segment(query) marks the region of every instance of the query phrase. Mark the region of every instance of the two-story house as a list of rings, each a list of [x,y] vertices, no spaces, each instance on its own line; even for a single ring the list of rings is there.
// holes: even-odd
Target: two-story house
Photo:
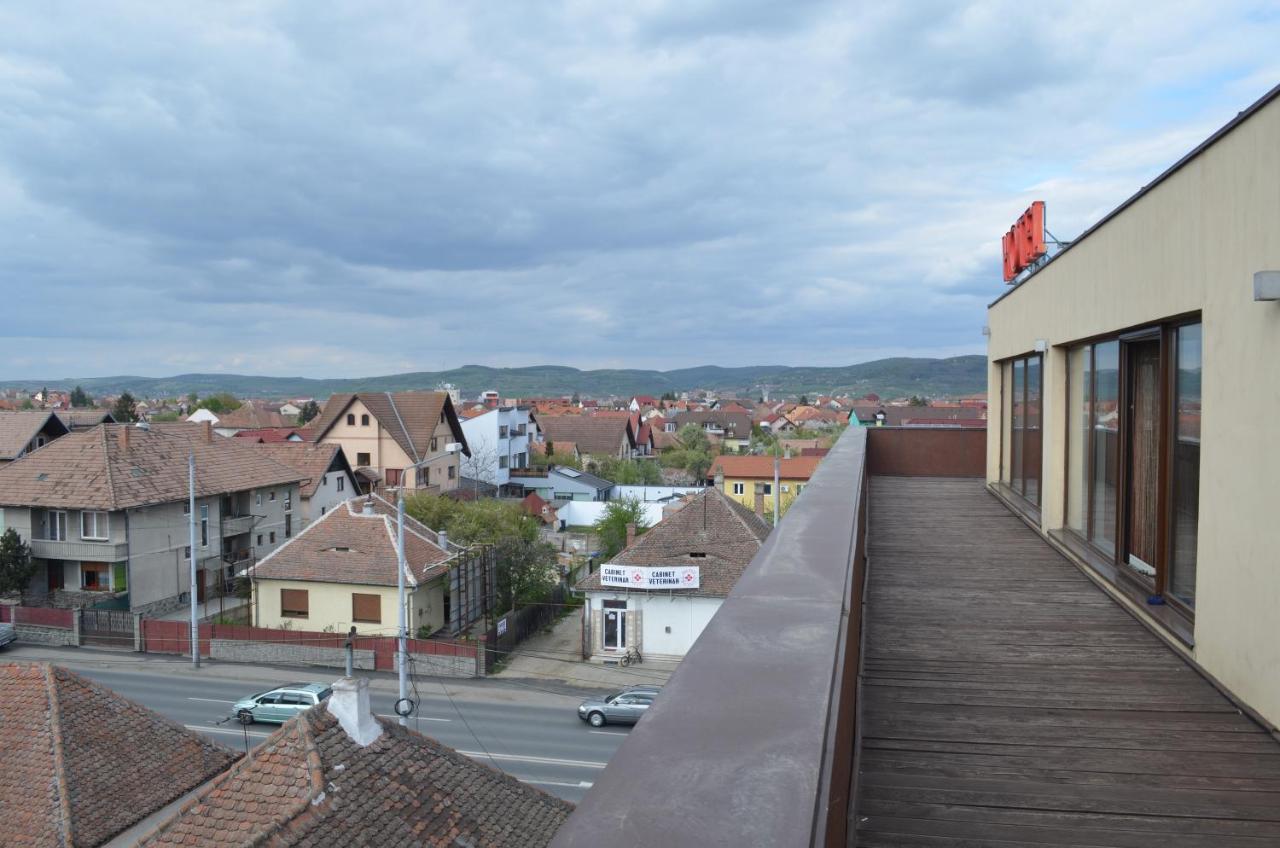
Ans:
[[[573,442],[582,456],[598,459],[612,457],[624,459],[633,457],[637,451],[636,435],[628,415],[612,416],[565,415],[553,416],[543,415],[539,419],[542,438],[554,444]]]
[[[461,473],[465,477],[501,488],[510,485],[510,469],[524,469],[529,466],[530,438],[532,424],[528,407],[511,406],[486,409],[475,409],[463,413],[461,423],[471,455],[462,461]]]
[[[370,392],[337,394],[330,397],[312,430],[314,442],[339,445],[367,489],[406,487],[444,492],[457,488],[460,477],[460,459],[471,456],[466,439],[449,394],[443,391],[412,391],[408,392]]]
[[[337,445],[285,440],[277,442],[254,442],[258,448],[273,460],[293,469],[306,477],[300,482],[300,526],[305,527],[323,516],[334,507],[359,493],[356,478],[341,447]],[[238,439],[244,434],[236,434]]]
[[[225,587],[235,570],[275,549],[299,530],[296,517],[302,473],[270,459],[259,447],[214,435],[209,425],[172,424],[144,426],[105,424],[87,432],[71,433],[0,469],[0,525],[14,529],[29,544],[37,569],[26,594],[60,604],[89,604],[110,592],[124,599],[133,612],[157,615],[180,607],[190,598],[190,514],[188,457],[195,457],[197,597]]]

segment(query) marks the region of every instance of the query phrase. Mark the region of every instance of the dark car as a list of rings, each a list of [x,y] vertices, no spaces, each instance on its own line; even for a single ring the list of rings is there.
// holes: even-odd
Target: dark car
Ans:
[[[635,724],[653,703],[654,699],[661,691],[661,687],[654,685],[636,685],[598,699],[587,699],[578,708],[578,717],[594,727],[600,727],[606,724]]]

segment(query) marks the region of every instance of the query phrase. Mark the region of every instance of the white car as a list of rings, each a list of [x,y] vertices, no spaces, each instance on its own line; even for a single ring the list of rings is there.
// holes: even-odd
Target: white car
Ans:
[[[5,623],[0,623],[0,647],[6,646],[16,640],[16,632],[13,624]]]

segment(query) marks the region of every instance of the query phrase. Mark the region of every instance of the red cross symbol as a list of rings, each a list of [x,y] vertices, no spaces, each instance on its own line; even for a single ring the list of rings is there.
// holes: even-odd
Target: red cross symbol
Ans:
[[[691,583],[695,578],[695,577],[692,571],[686,570],[683,574],[683,578],[686,583]]]
[[[643,581],[643,575],[640,571],[635,571],[632,576],[633,581],[638,583]]]

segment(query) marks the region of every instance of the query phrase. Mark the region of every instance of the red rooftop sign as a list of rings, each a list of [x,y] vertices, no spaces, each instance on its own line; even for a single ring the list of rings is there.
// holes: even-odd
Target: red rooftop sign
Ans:
[[[1035,201],[1020,217],[1014,225],[1003,237],[1003,259],[1004,281],[1009,283],[1021,272],[1046,253],[1044,234],[1044,201]]]

